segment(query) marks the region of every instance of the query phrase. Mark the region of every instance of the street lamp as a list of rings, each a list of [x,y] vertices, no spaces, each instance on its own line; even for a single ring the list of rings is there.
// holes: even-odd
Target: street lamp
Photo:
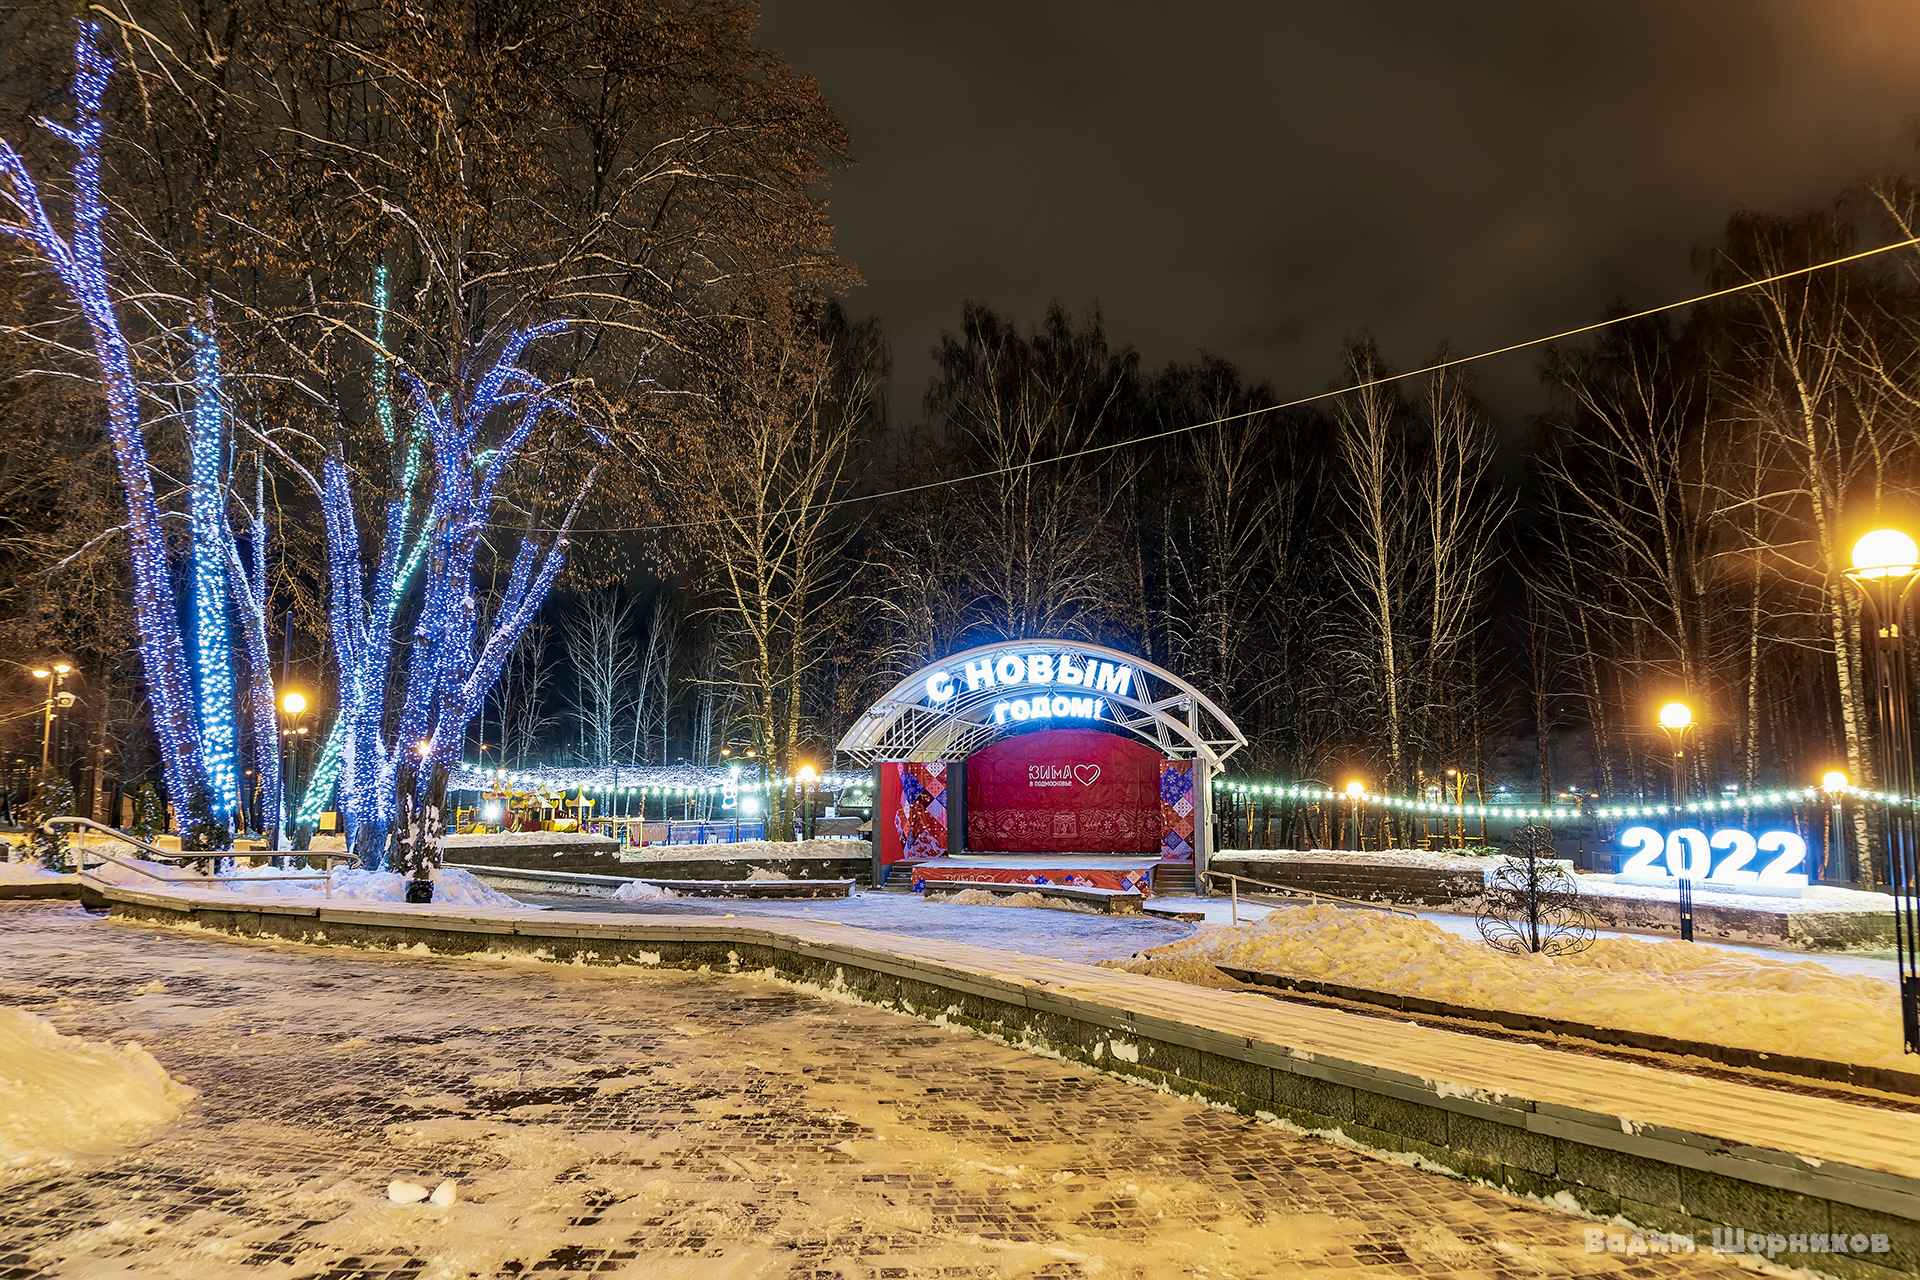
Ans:
[[[800,815],[802,839],[811,839],[813,834],[809,800],[809,795],[815,786],[817,775],[812,764],[803,764],[798,772],[798,778],[800,785]]]
[[[1668,736],[1672,752],[1672,777],[1674,813],[1677,823],[1685,805],[1686,797],[1684,748],[1687,734],[1694,722],[1690,706],[1676,700],[1661,706],[1658,715],[1659,723]],[[1673,870],[1678,881],[1680,937],[1684,941],[1693,942],[1692,867],[1690,861]]]
[[[1913,795],[1914,784],[1905,645],[1902,625],[1905,607],[1920,561],[1920,549],[1911,537],[1899,530],[1881,529],[1867,533],[1853,546],[1852,567],[1846,573],[1866,602],[1873,622],[1883,786],[1895,796],[1885,811],[1888,873],[1895,893],[1896,945],[1900,974],[1905,1052],[1920,1052],[1920,910],[1914,899],[1916,881]]]
[[[1365,792],[1364,784],[1358,780],[1352,780],[1346,784],[1345,793],[1349,799],[1352,811],[1353,851],[1357,852],[1362,851],[1361,816],[1361,802]]]
[[[65,677],[75,671],[71,665],[63,661],[51,664],[49,668],[34,668],[31,673],[35,679],[48,680],[48,688],[44,706],[43,733],[43,749],[41,771],[43,777],[50,771],[51,726],[55,716],[56,701],[63,708],[72,706],[74,700],[73,695],[63,692]]]
[[[1836,868],[1839,873],[1837,877],[1842,882],[1848,881],[1842,808],[1842,799],[1849,786],[1849,779],[1843,771],[1831,770],[1822,775],[1821,787],[1829,799],[1830,811],[1826,856],[1822,863],[1822,879],[1832,881]]]
[[[298,794],[294,775],[298,764],[297,746],[299,737],[307,732],[301,720],[309,706],[306,696],[297,690],[283,692],[279,702],[282,714],[279,793],[276,798],[278,812],[269,844],[272,849],[283,851],[292,848],[289,836],[293,823],[295,802]]]

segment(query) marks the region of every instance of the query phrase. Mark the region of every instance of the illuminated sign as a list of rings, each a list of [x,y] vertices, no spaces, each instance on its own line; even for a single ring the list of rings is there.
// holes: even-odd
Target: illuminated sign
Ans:
[[[1052,717],[1057,718],[1097,719],[1103,716],[1105,699],[1040,694],[1027,698],[1021,698],[995,703],[992,710],[995,725]]]
[[[1131,666],[1098,660],[1064,648],[1055,652],[1027,652],[1005,651],[966,661],[961,667],[936,671],[926,678],[924,687],[928,702],[943,707],[963,691],[974,694],[1006,688],[1047,686],[1086,689],[1087,695],[1039,694],[1010,698],[993,704],[995,724],[1045,717],[1100,718],[1104,712],[1104,698],[1093,695],[1129,696],[1135,676]]]
[[[1802,868],[1807,852],[1806,842],[1793,831],[1774,831],[1755,836],[1743,830],[1720,830],[1710,837],[1703,830],[1679,828],[1664,836],[1652,827],[1636,826],[1623,831],[1618,839],[1624,848],[1635,851],[1615,878],[1619,882],[1646,885],[1672,884],[1681,876],[1702,885],[1734,892],[1796,894],[1810,882]],[[1769,855],[1764,862],[1755,863],[1760,855]]]

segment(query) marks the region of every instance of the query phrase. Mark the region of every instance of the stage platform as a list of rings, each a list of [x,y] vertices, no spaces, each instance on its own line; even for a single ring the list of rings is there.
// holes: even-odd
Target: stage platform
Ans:
[[[909,876],[913,892],[923,892],[927,881],[964,880],[993,883],[1062,885],[1152,894],[1154,870],[1163,865],[1161,858],[1150,855],[1047,853],[971,853],[892,865],[886,878],[891,884]],[[1187,869],[1189,885],[1191,863],[1165,864]]]

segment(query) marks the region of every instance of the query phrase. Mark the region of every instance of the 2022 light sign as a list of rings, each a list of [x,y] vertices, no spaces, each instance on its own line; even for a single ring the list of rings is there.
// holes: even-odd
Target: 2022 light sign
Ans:
[[[1618,882],[1645,885],[1673,884],[1682,876],[1704,887],[1736,892],[1797,895],[1810,881],[1802,868],[1808,851],[1805,840],[1792,831],[1770,831],[1757,836],[1743,830],[1725,829],[1711,834],[1695,828],[1679,828],[1665,834],[1646,826],[1634,826],[1619,834],[1620,845],[1634,852],[1615,877]]]

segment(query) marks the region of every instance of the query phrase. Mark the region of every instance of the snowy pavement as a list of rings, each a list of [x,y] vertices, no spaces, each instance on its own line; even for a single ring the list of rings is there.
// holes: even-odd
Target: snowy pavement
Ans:
[[[1621,1274],[1651,1278],[1743,1274],[1708,1254],[1628,1256],[1586,1252],[1587,1221],[901,1016],[823,1000],[759,979],[678,972],[609,971],[307,949],[105,922],[66,904],[0,904],[9,962],[0,969],[0,1002],[44,1016],[64,1033],[117,1044],[135,1039],[199,1098],[145,1146],[36,1181],[0,1186],[0,1272],[15,1280],[57,1276],[388,1277],[645,1275],[663,1277],[1262,1277],[1322,1269],[1419,1276]],[[452,1206],[391,1204],[385,1190],[394,1178],[459,1187]]]
[[[1023,954],[1090,963],[1101,959],[1120,958],[1192,936],[1195,925],[1146,917],[1094,915],[1056,909],[1000,905],[971,905],[931,902],[916,894],[858,891],[847,899],[761,902],[741,899],[683,899],[624,901],[569,895],[514,893],[522,902],[572,911],[614,912],[646,918],[714,917],[748,919],[780,917],[837,922],[888,933],[966,943]]]
[[[512,894],[524,902],[565,910],[620,912],[652,916],[791,916],[805,919],[832,920],[884,932],[970,943],[1022,953],[1083,962],[1118,959],[1194,935],[1199,925],[1153,918],[1088,916],[1047,910],[926,903],[921,896],[860,890],[846,900],[767,902],[715,899],[620,902],[570,895]],[[1897,966],[1891,958],[1793,950],[1715,941],[1714,947],[1767,959],[1816,962],[1840,974],[1873,977],[1897,984]],[[1155,896],[1149,905],[1204,913],[1206,925],[1229,925],[1233,908],[1228,898]],[[1460,937],[1479,938],[1473,917],[1421,910],[1416,916]],[[1238,909],[1242,923],[1262,921],[1270,911],[1297,909],[1242,902]],[[1651,938],[1658,936],[1599,930],[1598,937]]]

